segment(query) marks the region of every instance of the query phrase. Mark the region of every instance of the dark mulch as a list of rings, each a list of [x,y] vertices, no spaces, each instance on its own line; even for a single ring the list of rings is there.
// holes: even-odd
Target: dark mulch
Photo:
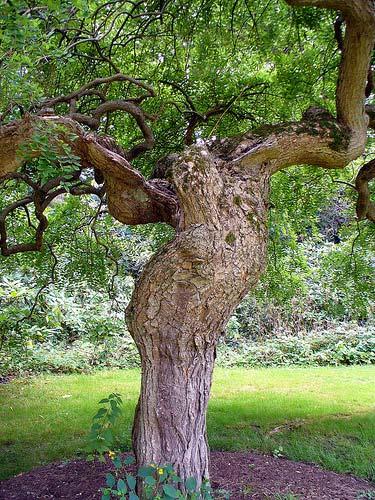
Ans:
[[[300,499],[339,500],[357,500],[359,492],[373,491],[375,496],[375,486],[362,479],[323,470],[317,466],[262,455],[250,452],[211,452],[211,482],[214,489],[225,489],[231,492],[231,500],[256,499],[274,499],[276,494],[293,494]],[[0,483],[0,500],[61,499],[76,499],[95,500],[100,499],[100,489],[104,484],[103,478],[108,469],[108,464],[80,460],[64,463],[51,464],[20,475]]]

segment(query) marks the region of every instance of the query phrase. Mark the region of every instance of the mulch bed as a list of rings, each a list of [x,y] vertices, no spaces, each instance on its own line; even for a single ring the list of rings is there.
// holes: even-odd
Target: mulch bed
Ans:
[[[341,500],[350,500],[357,499],[360,492],[368,492],[372,490],[375,496],[375,485],[362,479],[323,470],[317,466],[258,454],[251,452],[211,452],[211,483],[214,489],[224,489],[231,492],[231,500],[256,499],[274,499],[277,494],[294,494],[298,499]],[[104,486],[104,476],[108,469],[108,464],[79,460],[69,462],[52,464],[32,470],[0,483],[0,500],[61,499],[73,499],[96,500],[101,499],[100,488]]]

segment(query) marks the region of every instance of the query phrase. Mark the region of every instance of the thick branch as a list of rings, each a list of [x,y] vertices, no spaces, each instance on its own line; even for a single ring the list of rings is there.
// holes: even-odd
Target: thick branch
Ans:
[[[178,225],[179,209],[176,196],[169,190],[154,181],[146,181],[140,173],[131,167],[127,160],[104,147],[91,135],[86,143],[86,160],[103,174],[108,198],[108,204],[109,212],[120,222],[133,225],[155,222],[166,222],[175,227]]]
[[[217,150],[221,156],[242,166],[247,167],[266,163],[272,173],[290,165],[307,164],[320,166],[326,168],[342,168],[362,154],[366,143],[369,117],[365,112],[365,90],[368,82],[368,70],[375,39],[375,8],[373,0],[286,0],[289,5],[298,6],[312,6],[340,10],[346,25],[336,96],[337,110],[337,119],[330,115],[327,111],[312,108],[307,111],[300,122],[287,123],[265,127],[260,131],[214,144],[213,149]],[[366,109],[370,116],[370,124],[374,122],[372,106]]]
[[[339,121],[354,131],[363,131],[368,126],[364,112],[364,100],[371,55],[375,41],[375,8],[373,0],[286,0],[289,5],[300,6],[312,6],[338,10],[342,12],[346,27],[342,50],[342,56],[336,94],[337,114]]]
[[[375,105],[367,105],[366,108],[366,112],[369,118],[369,127],[375,130]]]
[[[350,131],[327,112],[316,108],[310,108],[304,115],[303,119],[299,122],[292,122],[266,126],[252,132],[236,138],[225,139],[212,145],[211,149],[224,159],[244,168],[262,164],[273,173],[288,166],[303,164],[317,165],[326,168],[341,168],[345,166],[362,152],[362,148],[350,144],[351,136]]]
[[[357,176],[355,186],[358,193],[358,198],[356,208],[357,216],[359,220],[367,219],[375,223],[375,203],[371,201],[370,197],[369,182],[375,178],[375,159],[362,166]]]
[[[104,188],[107,194],[109,212],[118,220],[127,224],[141,224],[153,222],[166,222],[173,226],[177,226],[179,219],[179,209],[177,199],[172,190],[167,186],[165,181],[146,181],[142,175],[129,164],[127,160],[118,153],[113,145],[113,141],[104,140],[93,133],[87,134],[72,119],[58,116],[38,116],[31,118],[29,115],[26,119],[16,121],[0,128],[0,180],[23,176],[16,171],[21,168],[25,162],[19,155],[19,147],[23,144],[29,142],[38,126],[42,122],[44,126],[63,125],[66,132],[66,138],[62,131],[58,140],[66,140],[70,145],[74,154],[80,157],[82,168],[94,168],[100,171],[104,178]],[[40,229],[36,234],[36,243],[31,247],[23,250],[38,250],[41,246],[41,237],[47,222],[44,218],[43,213],[49,202],[62,192],[58,187],[60,183],[61,177],[48,182],[43,186],[32,186],[37,194],[41,196],[39,205],[40,211]],[[74,195],[85,194],[101,194],[103,190],[78,184],[72,187],[70,191]],[[1,238],[3,254],[10,254],[6,248],[6,236],[5,219],[9,213],[19,207],[14,206],[3,212],[3,224]],[[33,150],[34,157],[38,157],[41,152]],[[75,139],[71,139],[73,131]],[[21,250],[15,249],[14,253]]]

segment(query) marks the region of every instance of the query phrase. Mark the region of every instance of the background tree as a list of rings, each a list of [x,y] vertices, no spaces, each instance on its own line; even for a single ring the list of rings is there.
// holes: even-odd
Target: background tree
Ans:
[[[98,214],[105,202],[112,217],[127,225],[164,222],[175,228],[175,236],[146,265],[127,310],[127,324],[140,352],[142,363],[142,386],[133,429],[133,445],[139,463],[166,462],[173,464],[180,476],[208,477],[208,453],[205,432],[205,414],[209,396],[216,344],[234,308],[257,281],[266,264],[267,228],[270,177],[286,167],[305,164],[331,169],[343,168],[364,152],[369,124],[373,126],[373,106],[364,107],[365,94],[371,92],[370,64],[375,35],[374,5],[370,0],[350,1],[288,0],[288,5],[322,7],[340,11],[343,21],[336,23],[336,38],[342,54],[336,91],[329,63],[319,77],[303,83],[294,76],[302,71],[307,53],[311,65],[317,26],[323,21],[327,38],[329,22],[324,10],[311,10],[304,21],[298,21],[313,39],[305,50],[298,28],[294,40],[288,40],[288,29],[281,36],[282,50],[268,60],[274,49],[274,16],[276,8],[284,27],[287,23],[286,6],[273,2],[262,2],[255,14],[246,3],[192,2],[186,5],[175,2],[110,2],[99,5],[81,2],[43,6],[11,1],[4,4],[2,45],[4,73],[2,85],[7,106],[3,109],[0,137],[1,181],[12,190],[9,202],[0,215],[0,245],[3,256],[41,249],[48,224],[48,207],[63,194],[99,197]],[[358,193],[357,218],[375,220],[368,185],[374,174],[373,160],[360,169],[354,187]],[[27,241],[15,241],[9,219],[20,212],[29,229]],[[288,100],[313,87],[313,108],[303,111],[309,101],[306,94],[290,114]],[[257,122],[293,119],[243,133],[239,120]],[[280,92],[272,102],[277,111],[270,111],[266,98],[276,86]],[[163,152],[173,152],[151,169],[145,161],[152,165],[166,142]],[[244,18],[253,26],[250,36],[238,27]],[[251,112],[252,103],[260,96],[264,106],[257,105],[258,117]],[[121,72],[123,67],[143,77],[136,79]],[[161,95],[146,80],[163,87]],[[336,117],[333,113],[332,93],[336,94]],[[333,47],[317,60],[329,58],[333,51]],[[270,32],[263,42],[261,26]],[[191,144],[196,139],[199,143],[183,150],[183,144]],[[51,88],[55,97],[44,97]],[[251,56],[254,47],[260,47],[255,56]],[[118,117],[127,115],[121,126]],[[237,136],[222,139],[229,132]]]

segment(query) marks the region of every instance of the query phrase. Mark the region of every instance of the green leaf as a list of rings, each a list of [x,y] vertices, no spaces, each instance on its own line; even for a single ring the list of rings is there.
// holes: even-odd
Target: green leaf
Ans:
[[[108,493],[104,493],[101,498],[101,500],[110,500],[110,494]]]
[[[190,492],[194,492],[195,491],[197,486],[197,482],[195,478],[193,477],[189,477],[186,481],[185,485],[187,490]]]
[[[154,486],[156,483],[156,481],[154,477],[152,476],[147,476],[144,480],[146,484],[150,486]]]
[[[125,457],[124,461],[125,465],[130,465],[134,463],[135,463],[135,457],[133,455],[129,455]]]
[[[155,469],[153,467],[149,466],[144,466],[139,468],[138,473],[139,477],[146,478],[144,477],[150,476],[153,474]]]
[[[93,418],[96,419],[102,418],[107,412],[107,409],[103,408],[100,408],[96,414]]]
[[[103,433],[103,437],[106,442],[108,443],[112,443],[114,438],[113,433],[111,429],[106,429]]]
[[[121,468],[122,465],[121,458],[120,456],[116,456],[112,461],[114,465],[117,469]]]
[[[116,484],[116,480],[112,473],[107,473],[106,476],[106,484],[111,488]]]
[[[136,493],[130,492],[129,495],[129,500],[139,500],[139,499],[138,495],[134,494]]]
[[[126,475],[126,479],[130,489],[133,490],[136,488],[136,480],[132,475],[128,474]]]
[[[118,491],[122,493],[126,493],[127,492],[127,488],[126,484],[124,480],[120,478],[117,483],[117,487]]]
[[[167,484],[163,485],[163,490],[165,494],[171,498],[178,498],[179,494],[178,490],[171,485]]]

